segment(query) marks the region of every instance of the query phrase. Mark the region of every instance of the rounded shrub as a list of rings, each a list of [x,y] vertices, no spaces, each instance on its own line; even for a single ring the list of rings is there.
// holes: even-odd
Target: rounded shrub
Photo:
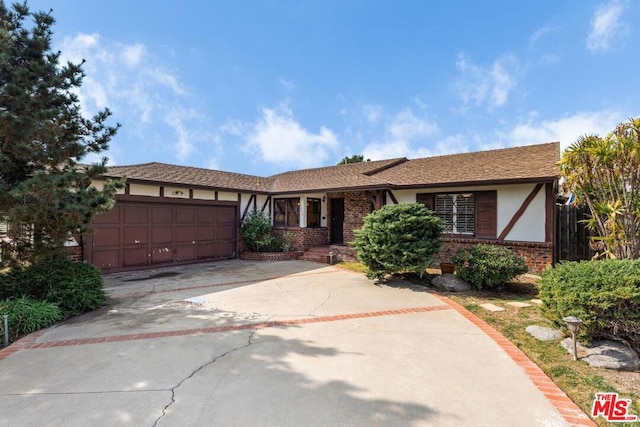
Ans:
[[[9,299],[0,302],[0,315],[8,315],[8,322],[9,336],[12,341],[18,338],[43,328],[49,327],[62,319],[62,315],[57,305],[47,302],[34,300],[26,297],[19,297],[21,298]]]
[[[64,259],[43,260],[25,268],[14,268],[0,280],[2,297],[20,297],[25,296],[36,300],[49,302],[59,306],[63,319],[87,312],[101,307],[105,301],[105,294],[103,288],[103,280],[98,269],[94,266],[89,264],[74,262]]]
[[[479,244],[461,248],[456,252],[453,258],[456,274],[461,278],[479,289],[486,288],[499,290],[503,288],[505,284],[517,276],[527,272],[528,268],[523,258],[519,256],[512,251],[504,247],[485,244]]]
[[[359,260],[368,268],[367,277],[372,278],[382,278],[387,274],[406,271],[410,271],[422,275],[433,260],[440,247],[440,238],[443,228],[443,222],[423,205],[416,203],[388,205],[367,215],[364,219],[363,227],[356,231],[354,246]]]
[[[610,337],[625,340],[635,347],[640,349],[640,260],[623,260],[608,259],[596,261],[565,262],[544,271],[539,282],[539,295],[543,303],[543,313],[558,326],[564,326],[563,317],[575,316],[583,320],[582,334],[591,338]]]
[[[241,234],[244,240],[251,249],[256,252],[263,250],[270,250],[275,240],[270,234],[272,229],[271,218],[264,212],[253,209],[244,219],[241,225]]]

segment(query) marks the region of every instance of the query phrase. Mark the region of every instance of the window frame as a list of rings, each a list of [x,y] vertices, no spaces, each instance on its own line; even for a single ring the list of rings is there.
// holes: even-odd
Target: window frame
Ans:
[[[443,234],[459,235],[464,236],[475,236],[476,232],[476,209],[475,196],[473,192],[458,192],[456,193],[449,192],[445,193],[436,193],[434,196],[434,213],[445,222],[445,227]],[[438,200],[445,200],[449,201],[448,207],[445,201],[445,207],[446,211],[439,210]],[[465,201],[465,204],[459,203],[459,199]]]
[[[321,199],[313,197],[308,197],[306,203],[306,212],[307,228],[320,228],[321,226],[322,210]],[[310,203],[317,205],[317,218],[317,223],[311,223],[312,213]],[[315,216],[316,212],[313,212]]]
[[[295,197],[291,198],[278,198],[274,199],[274,210],[273,223],[274,227],[300,227],[300,197]],[[285,210],[279,211],[278,207],[282,202]],[[283,219],[279,220],[279,215],[283,215]],[[295,224],[292,223],[291,219],[295,219]]]

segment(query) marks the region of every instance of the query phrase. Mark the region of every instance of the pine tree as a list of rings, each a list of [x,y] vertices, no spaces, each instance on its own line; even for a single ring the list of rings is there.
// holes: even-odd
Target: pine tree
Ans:
[[[60,52],[53,52],[51,46],[52,30],[55,20],[50,13],[31,12],[26,3],[16,4],[9,8],[0,0],[0,211],[4,214],[12,232],[14,254],[19,260],[33,261],[58,255],[70,234],[85,231],[95,214],[112,208],[115,190],[122,187],[122,181],[109,182],[100,190],[91,186],[91,178],[104,172],[107,159],[92,165],[80,164],[89,155],[96,155],[108,149],[108,144],[120,125],[110,126],[106,123],[111,113],[107,108],[88,119],[83,116],[76,91],[81,86],[84,75],[81,64],[60,64]]]

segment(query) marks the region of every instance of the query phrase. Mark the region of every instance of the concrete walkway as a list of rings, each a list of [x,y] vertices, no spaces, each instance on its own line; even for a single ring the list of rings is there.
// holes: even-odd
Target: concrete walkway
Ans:
[[[546,426],[593,425],[555,385],[516,348],[487,325],[450,300],[403,282],[377,286],[362,275],[307,261],[262,263],[233,260],[199,265],[105,276],[109,298],[107,307],[29,336],[0,352],[0,426],[496,426]]]

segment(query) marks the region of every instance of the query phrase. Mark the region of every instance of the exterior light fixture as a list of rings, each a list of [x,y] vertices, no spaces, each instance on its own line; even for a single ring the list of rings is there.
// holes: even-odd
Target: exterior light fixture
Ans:
[[[326,201],[326,196],[323,196],[322,198],[322,202],[325,203]]]
[[[573,349],[573,360],[576,361],[578,360],[577,355],[577,343],[576,336],[582,324],[582,320],[574,316],[563,317],[563,320],[566,324],[568,329],[572,335]]]
[[[173,191],[173,195],[182,196],[184,194],[183,191],[179,190],[175,190],[177,191]]]

